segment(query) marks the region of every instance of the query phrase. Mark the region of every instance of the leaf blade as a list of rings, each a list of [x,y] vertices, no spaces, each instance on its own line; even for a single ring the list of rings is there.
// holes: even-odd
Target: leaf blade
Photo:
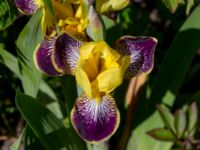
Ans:
[[[69,147],[75,148],[84,149],[84,145],[83,143],[79,143],[77,144],[75,139],[74,138],[73,134],[69,133],[60,120],[49,110],[42,105],[37,101],[29,96],[25,95],[18,91],[16,97],[16,105],[26,121],[45,148],[49,150],[61,149],[66,150],[71,148]]]
[[[175,96],[171,96],[171,98],[165,98],[166,94],[169,92],[175,95],[179,89],[184,79],[186,73],[198,48],[200,47],[199,39],[200,35],[200,22],[199,18],[200,10],[200,6],[197,6],[191,15],[185,22],[180,29],[169,49],[168,49],[164,59],[161,67],[152,85],[151,93],[150,98],[146,99],[145,100],[146,96],[140,100],[136,114],[134,130],[128,145],[130,145],[135,139],[133,147],[134,145],[138,148],[135,150],[147,150],[152,149],[157,150],[164,149],[169,150],[170,145],[166,143],[159,143],[155,144],[154,141],[146,137],[145,132],[153,128],[163,125],[161,120],[160,120],[157,112],[155,112],[155,105],[162,102],[171,106],[176,98]],[[192,43],[188,44],[188,41],[192,41]],[[145,121],[141,120],[145,118]],[[145,110],[143,109],[145,105]],[[142,141],[138,139],[143,139]]]
[[[174,135],[170,130],[161,128],[157,128],[152,130],[151,130],[147,132],[148,135],[157,140],[164,141],[171,141],[171,142],[176,140],[175,136]]]
[[[171,130],[172,130],[173,133],[175,133],[174,122],[174,118],[169,109],[164,105],[158,105],[157,108],[160,115],[162,119],[165,124],[165,126]]]
[[[27,24],[21,32],[16,42],[16,44],[19,49],[18,53],[20,58],[19,60],[21,67],[22,78],[21,79],[24,91],[25,91],[25,93],[34,97],[35,97],[39,88],[40,83],[42,76],[42,75],[36,68],[33,61],[33,54],[36,47],[42,39],[43,38],[42,33],[40,21],[41,21],[42,14],[42,10],[40,9],[37,10],[37,11],[31,18]]]

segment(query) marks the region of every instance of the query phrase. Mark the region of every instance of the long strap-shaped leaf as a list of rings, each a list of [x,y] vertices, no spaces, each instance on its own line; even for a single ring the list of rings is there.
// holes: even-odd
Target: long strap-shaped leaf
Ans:
[[[19,53],[21,67],[22,79],[21,77],[22,81],[23,88],[26,94],[30,95],[34,97],[35,97],[39,88],[40,83],[42,76],[40,72],[36,69],[34,64],[33,61],[33,54],[36,47],[42,39],[43,38],[41,29],[41,25],[40,21],[42,16],[42,11],[40,8],[31,18],[20,34],[17,40],[16,44],[19,49],[18,53]]]
[[[197,51],[200,46],[200,18],[199,20],[200,14],[200,6],[198,6],[191,15],[186,21],[180,29],[178,33],[173,42],[169,48],[163,61],[161,68],[156,77],[152,88],[152,92],[149,103],[151,107],[155,107],[155,105],[153,104],[160,102],[167,93],[167,91],[169,91],[175,95],[179,89],[185,77],[186,73],[188,70],[193,58],[195,55]],[[172,104],[174,99],[170,99],[165,101],[165,103]]]
[[[15,20],[17,17],[17,10],[14,6],[12,0],[1,0],[0,3],[0,31],[3,30],[4,30],[11,25],[12,25],[12,24]]]
[[[198,48],[200,47],[200,41],[199,43],[200,35],[200,18],[199,20],[200,12],[200,6],[198,6],[191,15],[186,21],[180,29],[178,33],[170,47],[167,52],[162,64],[161,68],[156,77],[152,87],[150,99],[146,100],[140,100],[139,105],[137,109],[136,117],[134,121],[135,129],[133,130],[133,134],[130,139],[128,149],[132,147],[136,147],[136,150],[147,150],[151,149],[156,150],[168,150],[170,146],[168,143],[164,143],[156,142],[145,133],[154,128],[163,126],[161,119],[157,112],[155,112],[155,105],[161,102],[164,102],[170,105],[174,103],[175,96],[181,85],[184,79],[186,73]],[[142,122],[141,118],[146,120]]]
[[[19,91],[18,90],[16,97],[16,103],[18,108],[26,121],[40,141],[47,150],[58,150],[63,149],[61,150],[76,149],[80,149],[80,150],[84,149],[84,144],[81,142],[77,144],[76,141],[77,141],[76,136],[75,136],[67,130],[59,119],[49,110],[45,107],[39,102],[29,96],[25,95]]]

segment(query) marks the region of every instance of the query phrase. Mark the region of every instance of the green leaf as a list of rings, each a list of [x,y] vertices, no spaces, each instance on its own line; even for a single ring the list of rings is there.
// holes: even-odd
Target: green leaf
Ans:
[[[164,98],[168,92],[170,92],[175,95],[179,89],[184,80],[185,76],[198,48],[200,47],[200,43],[198,39],[200,38],[200,19],[199,21],[200,6],[198,6],[193,12],[191,15],[185,22],[180,29],[178,33],[167,51],[162,64],[160,70],[155,78],[155,79],[152,86],[152,92],[149,100],[149,104],[148,104],[150,108],[154,108],[155,105],[161,101],[169,105],[171,105],[176,97],[172,97],[173,99],[168,98],[164,100]]]
[[[21,134],[15,142],[15,143],[11,145],[10,150],[19,150],[20,145],[22,138],[24,134],[24,129]]]
[[[63,118],[63,114],[62,114],[60,106],[57,98],[55,94],[51,88],[46,82],[42,80],[39,88],[40,89],[37,96],[37,100],[38,98],[40,102],[46,105],[46,107],[50,110],[55,114],[57,118],[61,119]]]
[[[175,125],[176,133],[177,137],[180,138],[182,137],[186,128],[186,122],[187,124],[186,119],[186,115],[184,111],[182,110],[184,109],[179,109],[181,110],[177,110],[175,114],[174,127]]]
[[[16,76],[20,78],[21,76],[20,72],[19,65],[17,58],[10,53],[4,49],[4,46],[1,42],[0,45],[0,62],[10,69],[13,73],[14,72]]]
[[[51,111],[46,108],[39,102],[29,96],[25,95],[18,91],[16,97],[16,104],[23,117],[31,128],[44,147],[48,150],[56,150],[63,149],[61,150],[76,149],[81,149],[79,150],[85,149],[85,146],[83,142],[77,142],[76,136],[72,136],[74,135],[66,129],[62,123]]]
[[[168,9],[173,13],[175,12],[179,5],[180,4],[184,4],[184,0],[163,0],[163,2]]]
[[[31,18],[20,34],[17,40],[16,44],[19,49],[18,54],[19,52],[20,61],[22,76],[22,82],[23,88],[26,94],[30,95],[34,97],[36,96],[40,83],[42,75],[36,68],[33,61],[33,54],[36,47],[41,41],[43,37],[42,35],[41,26],[42,11],[43,10],[39,9],[38,10]]]
[[[173,133],[175,133],[174,122],[174,118],[169,109],[164,105],[157,105],[157,108],[160,115],[166,127],[170,129]]]
[[[103,23],[104,21],[104,23],[106,30],[107,30],[114,26],[115,24],[115,22],[111,19],[110,19],[104,15],[101,16]]]
[[[69,75],[65,75],[65,76],[60,77],[60,81],[62,89],[62,91],[66,104],[67,112],[69,116],[71,111],[71,110],[75,102],[75,99],[76,101],[78,95],[77,94],[76,82],[74,77]]]
[[[194,4],[194,0],[187,0],[186,13],[188,15],[191,9]]]
[[[31,128],[27,125],[26,126],[24,129],[25,130],[24,133],[24,149],[27,150],[41,150],[45,149],[44,147],[36,136],[33,132]]]
[[[200,91],[198,91],[193,95],[192,100],[193,100],[197,102],[199,101],[200,99]],[[199,103],[197,103],[197,104],[198,104]]]
[[[164,126],[164,125],[158,113],[159,112],[156,112],[148,118],[143,122],[136,128],[132,131],[131,136],[129,139],[128,145],[127,146],[127,150],[133,150],[134,147],[134,150],[169,150],[173,143],[167,142],[156,141],[146,134],[146,132],[150,130],[155,128]]]
[[[47,104],[47,108],[49,108],[59,119],[63,118],[62,112],[61,112],[59,104],[55,94],[53,91],[46,82],[42,80],[40,84],[39,89],[40,89],[38,94],[37,97],[39,99]],[[19,66],[18,59],[10,53],[4,49],[4,45],[0,43],[0,62],[2,63],[10,69],[17,77],[21,78],[21,76]]]
[[[16,18],[17,14],[17,11],[15,6],[14,8],[13,1],[9,0],[1,0],[0,3],[0,31],[3,30],[4,30],[14,22]]]
[[[171,131],[172,130],[160,128],[156,128],[156,129],[151,130],[146,133],[155,139],[162,141],[175,141],[176,139],[174,135]]]
[[[147,150],[151,149],[156,150],[169,150],[171,145],[167,143],[155,143],[151,138],[147,138],[145,132],[154,128],[161,127],[163,124],[157,112],[155,112],[155,105],[162,102],[167,104],[170,106],[172,105],[176,97],[172,96],[171,98],[165,98],[166,94],[170,92],[172,95],[176,95],[182,83],[194,56],[195,56],[197,50],[200,46],[199,37],[200,39],[200,21],[199,17],[200,11],[200,6],[195,8],[195,9],[188,19],[185,22],[180,29],[178,33],[167,51],[160,69],[153,82],[153,85],[150,85],[152,91],[149,99],[147,99],[145,95],[143,99],[140,99],[135,116],[134,125],[135,125],[131,137],[129,141],[128,147],[132,146],[137,148],[134,150]],[[134,145],[131,143],[135,143]],[[143,93],[146,94],[146,92]]]
[[[188,111],[188,125],[187,130],[188,130],[190,135],[193,135],[196,130],[197,126],[198,118],[198,110],[196,102],[193,102],[188,108],[187,113]]]

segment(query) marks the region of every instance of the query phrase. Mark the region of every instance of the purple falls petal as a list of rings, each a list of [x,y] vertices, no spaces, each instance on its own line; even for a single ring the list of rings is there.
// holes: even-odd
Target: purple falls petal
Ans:
[[[155,48],[157,44],[157,39],[156,39],[152,37],[139,37],[125,36],[121,38],[114,44],[114,47],[120,54],[125,55],[130,55],[130,64],[127,69],[125,74],[125,78],[130,78],[143,72],[150,72],[153,67],[154,59],[154,54]]]
[[[91,99],[87,97],[87,96],[83,94],[82,96],[77,99],[71,113],[71,120],[74,127],[77,132],[81,137],[83,139],[88,142],[92,143],[101,142],[108,139],[109,138],[113,135],[118,127],[120,119],[119,111],[118,110],[116,104],[114,100],[110,95],[104,95],[100,101],[96,101],[95,99]]]
[[[53,57],[54,57],[55,64],[57,64],[57,67],[65,70],[66,73],[70,74],[74,74],[74,72],[76,68],[78,59],[79,59],[79,49],[82,43],[82,42],[79,41],[75,39],[68,35],[68,34],[65,33],[58,37],[58,39],[56,41],[56,47],[55,52]],[[61,60],[63,61],[60,61]]]
[[[35,13],[38,7],[35,3],[34,0],[14,0],[14,1],[16,5],[19,9],[21,11],[25,14],[30,14],[30,15]]]
[[[55,48],[55,46],[56,38],[50,38],[52,39],[45,38],[40,44],[38,48],[35,51],[34,56],[34,60],[36,65],[39,70],[48,75],[53,76],[58,76],[62,74],[57,70],[56,69],[53,64],[52,57],[52,52]]]

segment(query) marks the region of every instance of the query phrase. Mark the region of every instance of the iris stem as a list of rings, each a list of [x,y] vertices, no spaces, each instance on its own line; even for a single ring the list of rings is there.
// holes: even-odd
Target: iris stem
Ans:
[[[91,144],[91,148],[88,150],[109,150],[109,147],[107,143],[105,142],[101,143],[95,144]]]
[[[126,148],[130,134],[131,134],[132,127],[132,123],[134,119],[137,106],[141,93],[142,90],[146,80],[146,75],[144,74],[140,74],[142,75],[137,76],[130,81],[129,86],[127,92],[126,98],[128,102],[128,108],[126,113],[126,117],[125,124],[122,134],[122,136],[120,138],[119,143],[117,147],[118,150],[122,150],[126,149]]]

